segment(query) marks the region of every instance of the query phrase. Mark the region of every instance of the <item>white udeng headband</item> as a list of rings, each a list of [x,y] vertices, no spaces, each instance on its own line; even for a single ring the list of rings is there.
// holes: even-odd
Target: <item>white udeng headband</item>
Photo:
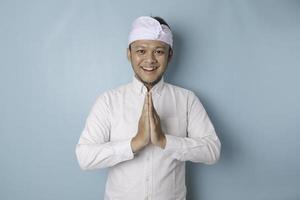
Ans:
[[[132,23],[132,27],[128,40],[128,45],[137,40],[158,40],[166,43],[169,44],[172,49],[173,43],[173,38],[171,30],[166,25],[162,25],[155,19],[151,17],[145,16],[143,16],[138,18]]]

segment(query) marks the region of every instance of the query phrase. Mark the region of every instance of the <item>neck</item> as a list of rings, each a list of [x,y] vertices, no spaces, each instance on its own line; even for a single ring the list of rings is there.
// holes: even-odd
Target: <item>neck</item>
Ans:
[[[162,76],[160,77],[156,80],[152,82],[146,82],[142,80],[139,76],[135,75],[136,78],[142,82],[147,89],[148,92],[152,89],[154,85],[158,83],[162,78]]]
[[[151,83],[144,83],[144,85],[147,89],[148,93],[150,91],[153,86]]]

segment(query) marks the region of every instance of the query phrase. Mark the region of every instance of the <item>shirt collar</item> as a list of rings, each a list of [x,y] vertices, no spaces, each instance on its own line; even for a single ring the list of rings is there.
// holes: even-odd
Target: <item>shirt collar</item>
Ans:
[[[134,89],[137,93],[143,95],[141,94],[146,94],[147,90],[146,86],[144,86],[144,85],[140,80],[135,77],[135,76],[134,74],[132,83],[134,88]],[[154,94],[156,94],[160,95],[164,85],[164,77],[162,77],[160,81],[153,86],[150,91]]]

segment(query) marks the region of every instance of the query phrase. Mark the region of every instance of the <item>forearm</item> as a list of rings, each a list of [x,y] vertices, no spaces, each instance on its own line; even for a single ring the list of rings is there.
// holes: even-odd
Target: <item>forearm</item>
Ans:
[[[130,140],[127,140],[123,141],[113,142],[109,142],[102,144],[97,144],[89,143],[91,144],[85,143],[86,144],[82,143],[77,144],[76,149],[76,154],[78,162],[80,166],[83,170],[88,170],[101,168],[110,167],[115,165],[121,162],[132,159],[133,157],[133,153],[131,149],[130,142]]]
[[[218,138],[215,134],[211,134],[202,138],[187,138],[189,137],[184,138],[170,135],[166,135],[166,146],[164,152],[175,159],[182,161],[189,161],[208,164],[213,164],[217,162],[220,156],[221,144]]]

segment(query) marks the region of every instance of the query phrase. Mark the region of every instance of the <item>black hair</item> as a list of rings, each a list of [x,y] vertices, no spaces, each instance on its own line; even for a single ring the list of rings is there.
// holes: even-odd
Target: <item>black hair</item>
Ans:
[[[167,26],[167,27],[171,29],[170,27],[164,19],[158,16],[151,16],[152,18],[156,20],[162,25],[162,24]]]

